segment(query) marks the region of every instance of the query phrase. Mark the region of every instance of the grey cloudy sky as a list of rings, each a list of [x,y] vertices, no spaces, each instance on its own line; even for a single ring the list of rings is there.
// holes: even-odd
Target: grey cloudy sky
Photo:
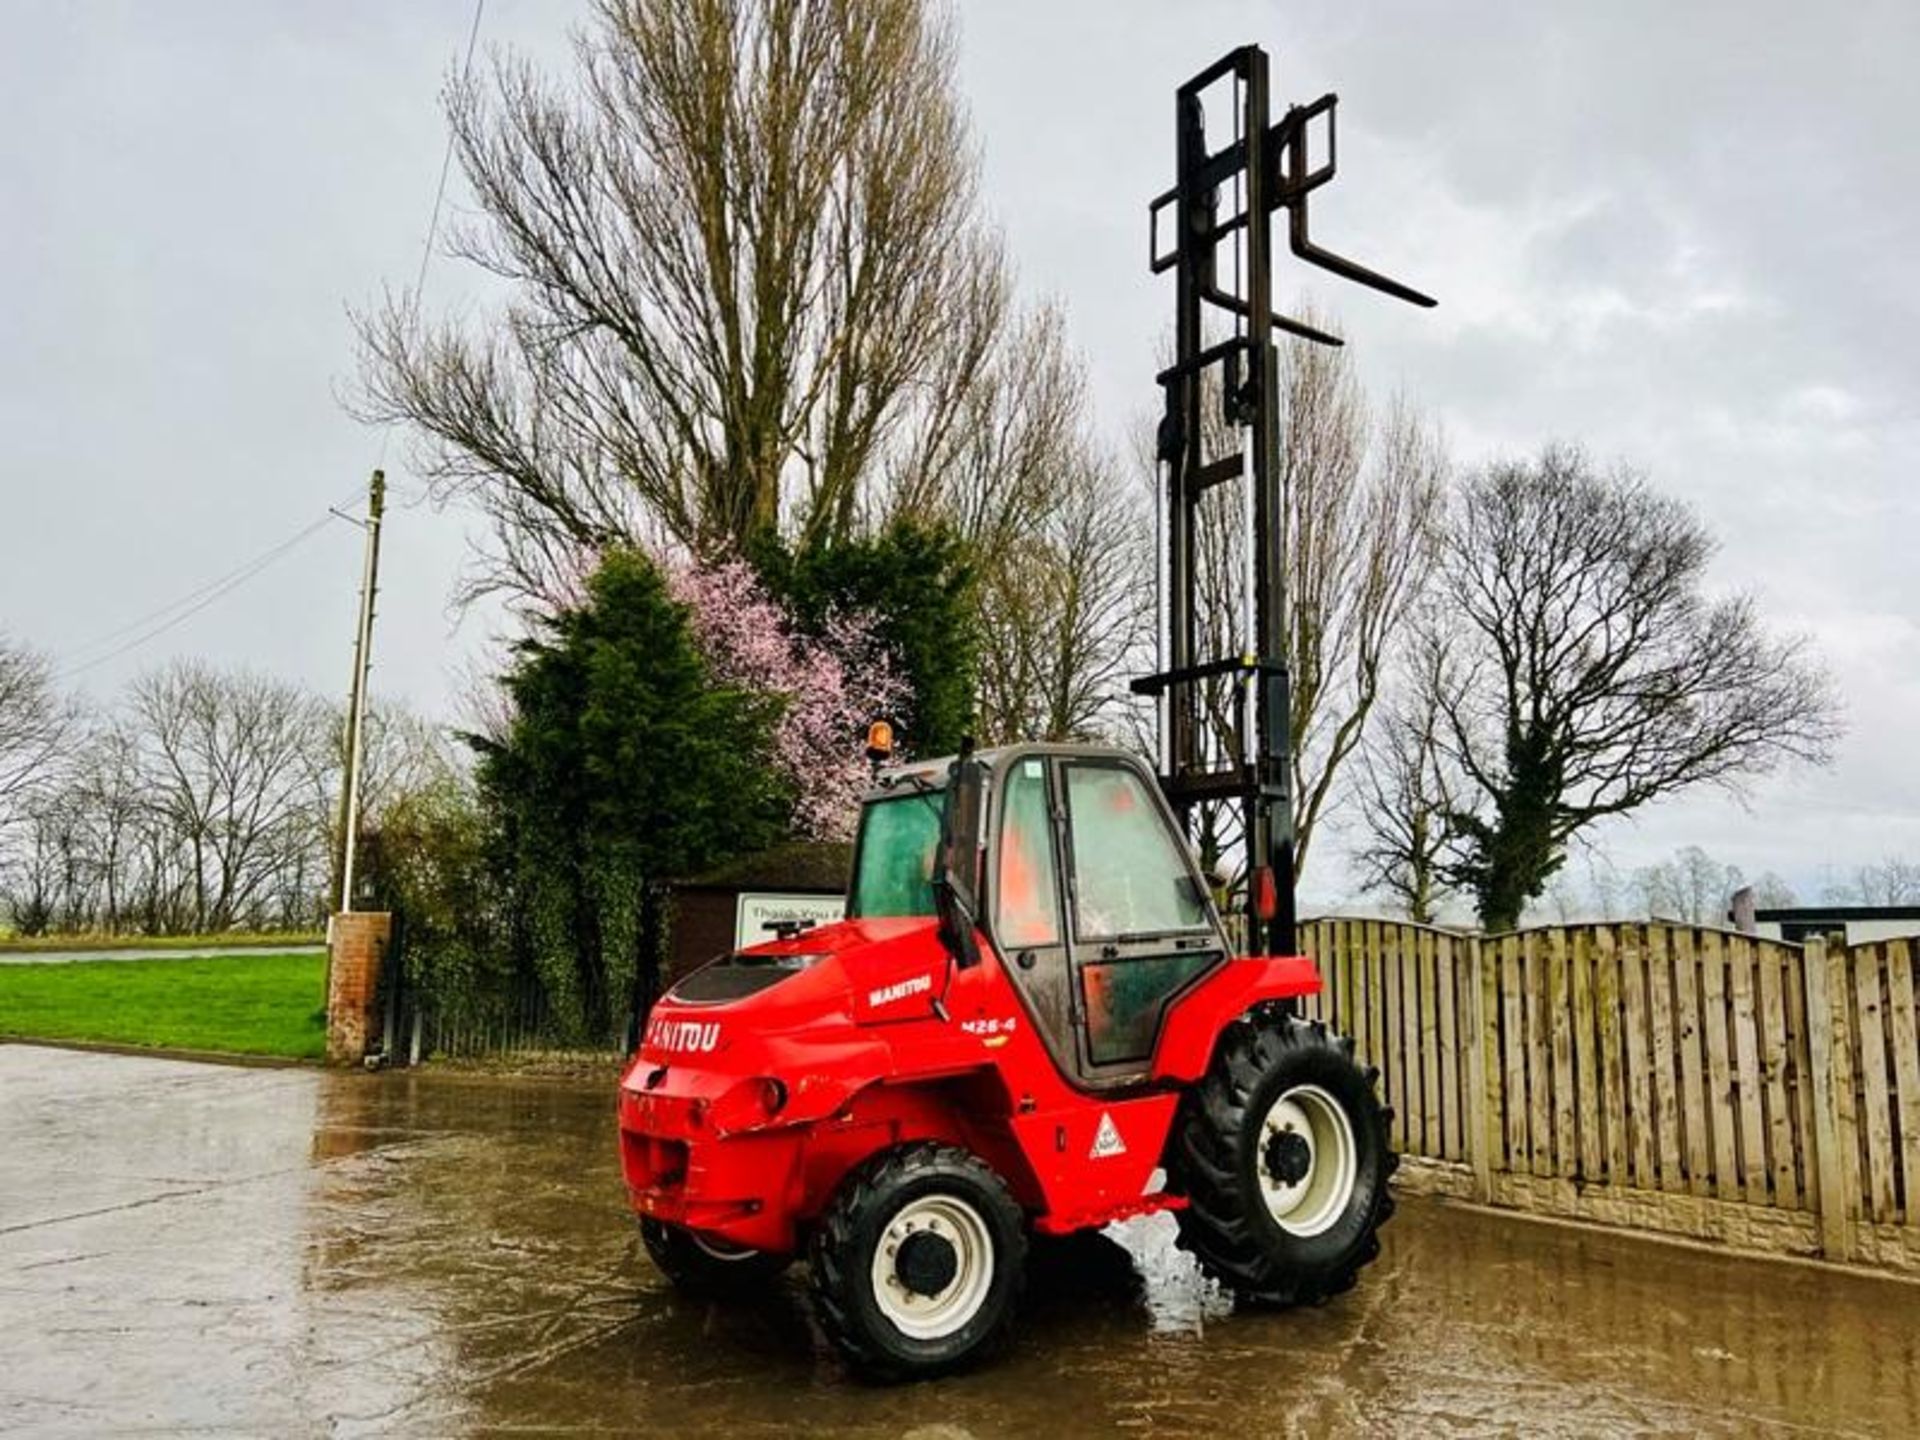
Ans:
[[[1757,592],[1774,621],[1816,635],[1845,693],[1852,728],[1833,770],[1761,781],[1744,805],[1711,795],[1665,805],[1603,837],[1625,866],[1694,842],[1750,870],[1779,869],[1811,896],[1833,874],[1895,850],[1920,857],[1920,637],[1912,584],[1920,508],[1910,473],[1920,438],[1920,108],[1911,66],[1920,49],[1920,7],[1907,3],[1283,3],[963,0],[963,83],[983,150],[985,194],[1031,291],[1059,297],[1091,366],[1103,422],[1116,433],[1154,402],[1149,368],[1171,301],[1144,267],[1144,201],[1168,182],[1172,85],[1237,42],[1267,45],[1283,97],[1341,92],[1341,177],[1315,209],[1327,242],[1416,282],[1442,299],[1432,313],[1314,285],[1304,291],[1337,311],[1370,386],[1402,390],[1441,417],[1466,462],[1566,437],[1634,463],[1702,509],[1725,542],[1715,579]],[[347,667],[359,535],[337,522],[175,629],[104,663],[114,632],[294,534],[362,483],[381,446],[336,403],[353,370],[347,306],[413,277],[445,137],[434,98],[467,33],[468,0],[300,5],[11,0],[0,61],[0,488],[0,627],[52,652],[87,690],[106,697],[139,668],[174,654],[205,654],[340,689]],[[377,686],[442,710],[492,617],[456,622],[446,605],[468,542],[462,517],[402,505],[389,529]],[[488,0],[481,38],[562,62],[578,0]],[[454,263],[436,259],[427,283],[429,305],[472,304],[476,288]],[[387,459],[403,497],[413,491],[397,444]]]

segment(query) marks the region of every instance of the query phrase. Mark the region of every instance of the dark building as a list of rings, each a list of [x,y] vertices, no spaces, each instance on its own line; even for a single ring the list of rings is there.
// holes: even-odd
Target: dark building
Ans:
[[[853,849],[849,843],[791,842],[760,854],[740,859],[669,887],[669,974],[662,979],[666,985],[721,953],[773,936],[761,928],[769,920],[799,914],[818,919],[832,918],[837,912],[817,902],[845,899]]]
[[[1755,911],[1756,928],[1759,934],[1799,944],[1817,938],[1839,943],[1864,944],[1883,939],[1920,935],[1920,906],[1858,906],[1830,905],[1783,908],[1765,908]]]

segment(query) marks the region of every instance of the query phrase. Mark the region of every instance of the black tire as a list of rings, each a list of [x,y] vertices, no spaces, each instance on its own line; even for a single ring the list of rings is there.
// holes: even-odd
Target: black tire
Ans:
[[[639,1221],[643,1242],[654,1263],[680,1292],[700,1298],[734,1298],[761,1292],[791,1263],[791,1256],[769,1252],[727,1247],[701,1238],[685,1228],[644,1217]]]
[[[1023,1215],[998,1175],[980,1159],[957,1147],[922,1142],[883,1152],[856,1169],[843,1181],[815,1231],[811,1251],[812,1284],[818,1318],[827,1336],[857,1373],[878,1380],[918,1379],[952,1371],[990,1355],[1008,1333],[1024,1281],[1026,1240]],[[929,1314],[926,1324],[953,1322],[950,1330],[913,1335],[893,1317],[915,1306],[939,1307],[955,1307],[949,1317]],[[917,1217],[932,1217],[918,1228],[934,1237],[928,1245],[912,1252],[888,1230]],[[875,1260],[884,1245],[898,1268],[887,1278],[893,1294],[876,1293]],[[977,1258],[983,1253],[990,1262],[981,1277]]]
[[[1374,1094],[1377,1073],[1355,1063],[1351,1039],[1330,1035],[1323,1024],[1263,1014],[1236,1023],[1223,1035],[1209,1074],[1184,1097],[1167,1156],[1170,1187],[1189,1198],[1187,1207],[1177,1212],[1180,1245],[1193,1253],[1203,1269],[1244,1302],[1271,1308],[1319,1302],[1352,1288],[1359,1270],[1379,1254],[1378,1229],[1394,1211],[1388,1180],[1399,1162],[1388,1141],[1388,1112]],[[1287,1132],[1304,1106],[1335,1133],[1305,1128],[1306,1147],[1266,1127],[1271,1116]],[[1338,1159],[1324,1183],[1313,1169],[1337,1153],[1343,1134],[1351,1147],[1352,1189],[1339,1182]],[[1284,1223],[1269,1205],[1269,1186],[1276,1188],[1276,1205],[1314,1203],[1305,1213],[1296,1208]],[[1336,1108],[1348,1128],[1340,1133]]]

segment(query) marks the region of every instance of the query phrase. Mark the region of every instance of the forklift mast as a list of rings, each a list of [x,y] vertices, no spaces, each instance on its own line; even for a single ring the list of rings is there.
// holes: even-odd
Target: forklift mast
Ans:
[[[1341,339],[1273,310],[1273,212],[1288,211],[1288,248],[1310,265],[1417,305],[1433,306],[1434,299],[1316,245],[1309,234],[1308,199],[1335,174],[1334,93],[1272,119],[1268,55],[1257,45],[1233,50],[1176,91],[1176,184],[1149,204],[1150,267],[1176,273],[1175,360],[1156,377],[1165,395],[1156,451],[1165,479],[1161,522],[1162,671],[1133,681],[1133,691],[1158,699],[1161,784],[1191,838],[1196,807],[1213,803],[1238,804],[1245,822],[1247,943],[1255,953],[1282,956],[1296,951],[1291,709],[1287,592],[1288,504],[1280,462],[1281,418],[1275,330],[1311,343],[1340,345]],[[1247,653],[1228,656],[1201,656],[1197,538],[1201,498],[1214,487],[1241,479],[1250,498]],[[1237,690],[1234,741],[1224,746],[1212,743],[1201,721],[1202,686],[1229,677]],[[1218,149],[1210,147],[1203,99],[1229,97],[1232,137]],[[1206,406],[1218,402],[1226,432],[1239,438],[1238,448],[1209,455]],[[1221,246],[1231,243],[1231,282],[1222,285]],[[1163,250],[1162,216],[1172,242]]]

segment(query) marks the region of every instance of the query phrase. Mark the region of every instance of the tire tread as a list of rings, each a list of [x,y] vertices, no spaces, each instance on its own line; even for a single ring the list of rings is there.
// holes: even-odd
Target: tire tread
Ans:
[[[884,1151],[847,1175],[815,1230],[810,1249],[811,1286],[817,1318],[828,1339],[855,1369],[878,1379],[902,1379],[910,1370],[874,1343],[849,1304],[853,1288],[860,1281],[855,1230],[862,1216],[896,1187],[923,1176],[943,1174],[959,1167],[1016,1216],[1019,1211],[1003,1180],[990,1166],[966,1149],[924,1140]],[[995,1256],[995,1263],[1012,1269],[1012,1289],[990,1334],[958,1363],[971,1364],[995,1352],[1008,1336],[1025,1274],[1025,1231],[1016,1224],[1010,1253]],[[953,1366],[940,1366],[910,1373],[933,1373]]]
[[[1291,1271],[1270,1252],[1241,1200],[1241,1146],[1250,1122],[1249,1108],[1261,1080],[1302,1047],[1314,1047],[1352,1066],[1352,1040],[1329,1034],[1324,1024],[1280,1015],[1260,1015],[1236,1022],[1223,1031],[1215,1059],[1206,1076],[1184,1097],[1169,1154],[1169,1180],[1189,1201],[1178,1214],[1180,1245],[1193,1253],[1204,1272],[1241,1298],[1271,1308],[1318,1303],[1353,1288],[1360,1269],[1379,1255],[1378,1227],[1394,1213],[1390,1179],[1399,1162],[1386,1138],[1388,1114],[1377,1097],[1378,1071],[1369,1066],[1364,1075],[1369,1114],[1351,1118],[1376,1127],[1385,1161],[1361,1236],[1334,1267],[1316,1272]]]

